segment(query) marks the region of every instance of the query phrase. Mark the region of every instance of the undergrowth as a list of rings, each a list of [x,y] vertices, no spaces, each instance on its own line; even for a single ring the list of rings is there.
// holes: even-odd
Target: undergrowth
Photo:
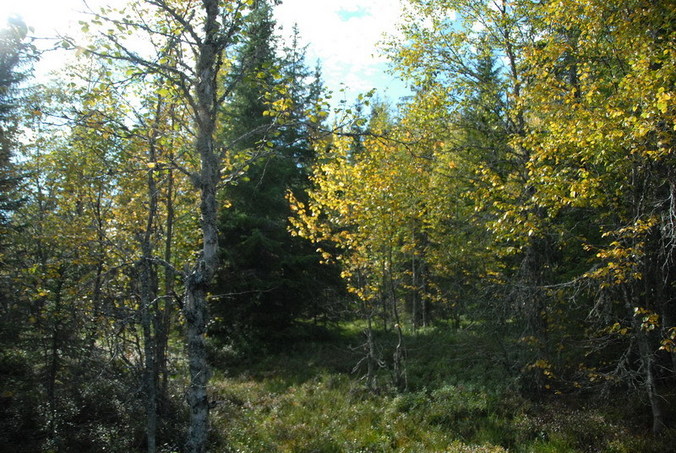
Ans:
[[[534,452],[668,452],[673,432],[657,441],[632,425],[609,406],[566,402],[562,396],[536,401],[519,394],[513,377],[496,363],[499,352],[489,339],[469,330],[429,329],[406,336],[408,391],[398,392],[390,387],[387,366],[380,370],[378,392],[368,392],[360,378],[364,370],[355,367],[361,357],[363,338],[358,324],[343,324],[312,339],[291,340],[285,351],[258,357],[231,357],[227,351],[215,351],[213,358],[216,368],[212,382],[213,452],[356,452]],[[383,363],[387,364],[392,334],[380,331],[377,338]]]

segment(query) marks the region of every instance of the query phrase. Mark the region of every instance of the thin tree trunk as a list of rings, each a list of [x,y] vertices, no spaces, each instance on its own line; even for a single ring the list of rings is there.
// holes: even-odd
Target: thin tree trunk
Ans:
[[[58,403],[56,395],[57,391],[57,379],[61,366],[60,350],[62,346],[62,341],[60,335],[61,331],[59,317],[56,317],[52,329],[52,335],[50,345],[50,349],[49,368],[47,384],[47,400],[49,407],[49,413],[48,430],[50,439],[55,442],[59,443],[59,425],[58,421],[59,417],[59,413]],[[63,276],[59,275],[55,293],[54,312],[61,314],[61,309]]]
[[[160,413],[164,413],[164,406],[167,399],[168,391],[168,372],[167,368],[168,354],[168,335],[170,330],[173,304],[172,304],[174,288],[174,273],[169,267],[165,266],[164,283],[163,293],[165,298],[164,307],[161,311],[158,306],[156,333],[156,364],[160,407]],[[174,180],[173,170],[169,167],[167,178],[167,192],[166,207],[167,211],[164,256],[165,263],[171,263],[172,259],[174,220],[175,214],[173,201],[174,191]],[[173,161],[173,154],[170,149],[169,159]]]
[[[146,427],[147,449],[148,453],[156,453],[157,423],[157,390],[156,357],[156,337],[153,331],[154,318],[157,314],[154,309],[157,303],[157,272],[152,263],[153,253],[153,234],[157,217],[158,199],[157,185],[155,180],[154,169],[149,169],[147,183],[148,207],[145,232],[139,238],[141,243],[142,255],[139,263],[141,315],[141,320],[143,335],[144,361],[144,384],[146,400]],[[154,138],[155,131],[151,131],[149,147],[149,161],[155,165],[157,160]]]
[[[157,413],[157,383],[155,373],[155,340],[152,327],[152,316],[151,312],[154,300],[152,289],[150,262],[148,258],[144,257],[141,261],[140,281],[141,291],[141,321],[143,334],[144,354],[144,385],[146,416],[146,427],[147,453],[156,453]]]
[[[407,389],[407,379],[405,367],[405,351],[403,333],[397,304],[394,280],[392,276],[392,267],[393,263],[392,254],[392,250],[390,249],[388,258],[387,277],[387,285],[392,308],[392,312],[395,323],[394,327],[397,333],[397,343],[393,357],[393,382],[396,388],[401,391]]]
[[[626,286],[624,289],[625,305],[632,319],[632,328],[637,342],[643,375],[644,380],[643,384],[651,409],[653,424],[652,429],[654,434],[658,434],[665,428],[664,417],[664,411],[662,406],[661,397],[658,393],[654,373],[654,357],[651,350],[648,334],[643,328],[640,317],[635,315],[634,310],[639,305],[630,291]]]
[[[371,392],[375,392],[377,387],[376,380],[376,372],[378,363],[376,350],[375,349],[375,343],[373,338],[372,315],[372,310],[368,310],[367,317],[367,328],[366,332],[367,342],[367,387]]]
[[[422,325],[424,327],[428,327],[429,321],[429,305],[427,299],[424,295],[426,294],[427,290],[426,286],[425,267],[421,271],[421,292],[423,295],[421,298]]]
[[[58,320],[53,329],[50,348],[49,370],[47,384],[47,399],[49,407],[49,415],[48,430],[50,439],[55,440],[58,434],[58,412],[56,396],[56,381],[60,366],[59,345],[60,347]]]
[[[208,424],[209,410],[207,392],[207,387],[209,376],[204,333],[205,333],[207,315],[206,294],[195,277],[191,276],[188,280],[186,291],[185,313],[187,322],[188,352],[189,362],[190,385],[188,391],[188,402],[190,409],[190,425],[188,435],[186,451],[192,453],[205,453],[208,439],[209,422]]]
[[[663,399],[659,394],[657,386],[657,378],[655,374],[657,369],[666,369],[659,361],[659,351],[657,345],[659,343],[660,329],[649,330],[641,327],[640,316],[635,316],[634,321],[637,325],[639,351],[644,375],[644,383],[646,392],[651,408],[653,423],[652,429],[655,436],[659,434],[666,428],[664,417]],[[654,297],[658,302],[668,300],[668,296],[662,291],[661,283],[667,280],[657,281],[651,284],[646,276],[643,280],[644,287],[643,294],[652,294],[651,299]],[[650,306],[651,300],[643,300],[642,306],[651,308],[658,308]],[[647,269],[643,275],[659,275],[659,271],[655,271],[649,274]],[[661,317],[661,324],[664,325],[668,321],[668,317]],[[650,261],[647,257],[642,264],[647,268]],[[653,250],[652,255],[658,255],[657,251]],[[658,260],[653,259],[656,265]]]
[[[412,324],[413,328],[416,333],[419,326],[418,301],[418,284],[417,267],[416,262],[415,253],[413,253],[411,259],[411,285],[412,289],[411,294],[411,310]],[[415,240],[415,235],[413,235],[413,239]]]
[[[647,332],[639,332],[638,342],[645,382],[644,383],[646,393],[650,404],[653,423],[652,428],[653,434],[657,435],[661,433],[665,427],[664,412],[662,402],[662,398],[659,394],[657,388],[654,373],[654,358],[650,348],[648,336]]]
[[[219,157],[214,145],[214,136],[218,105],[216,84],[219,64],[219,53],[222,47],[220,33],[218,0],[203,0],[202,3],[206,13],[204,23],[204,39],[200,46],[196,70],[198,77],[196,92],[197,135],[196,149],[200,157],[201,171],[195,182],[200,192],[200,204],[202,239],[202,253],[191,273],[186,280],[186,301],[184,307],[187,326],[187,336],[190,382],[188,393],[188,401],[190,408],[190,424],[187,441],[187,452],[192,453],[205,453],[207,448],[209,425],[209,408],[207,392],[210,371],[208,366],[205,339],[206,328],[208,320],[207,291],[215,274],[218,261],[217,201],[216,194],[219,177]]]

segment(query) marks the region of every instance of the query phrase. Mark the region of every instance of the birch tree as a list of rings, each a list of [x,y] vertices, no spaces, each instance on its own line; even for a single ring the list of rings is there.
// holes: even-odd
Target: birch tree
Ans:
[[[223,75],[234,70],[232,60],[246,16],[254,4],[254,0],[184,0],[148,0],[144,2],[135,2],[118,10],[106,8],[94,14],[91,23],[99,24],[97,40],[83,50],[107,61],[118,61],[129,65],[128,77],[163,77],[169,84],[160,94],[169,94],[182,102],[190,111],[190,120],[183,125],[185,133],[193,138],[193,168],[173,164],[178,170],[188,174],[199,197],[201,245],[194,261],[185,265],[183,314],[185,318],[190,381],[187,397],[190,409],[190,424],[186,444],[187,452],[206,452],[209,429],[209,405],[207,389],[210,374],[206,354],[205,335],[208,322],[208,295],[219,261],[219,247],[217,225],[219,206],[216,193],[221,185],[238,177],[247,164],[236,161],[229,153],[231,146],[217,142],[216,137],[219,130],[223,128],[222,106],[240,79],[237,75],[226,79]],[[141,35],[151,45],[150,49],[136,45]],[[246,71],[249,65],[245,64],[239,70]],[[248,155],[245,161],[256,156]]]
[[[659,386],[674,376],[674,341],[676,329],[676,307],[673,300],[676,205],[676,180],[674,174],[674,86],[676,76],[673,22],[676,18],[676,10],[670,1],[623,0],[612,4],[600,1],[541,4],[534,11],[541,20],[542,32],[536,45],[527,49],[533,80],[527,91],[527,101],[537,125],[526,139],[534,152],[528,166],[538,190],[538,204],[553,216],[565,212],[591,212],[584,248],[592,265],[579,271],[578,278],[592,286],[594,303],[589,309],[589,320],[594,320],[593,335],[588,339],[596,354],[613,354],[608,365],[594,368],[599,380],[619,381],[642,389],[651,407],[654,433],[664,429],[666,416]]]

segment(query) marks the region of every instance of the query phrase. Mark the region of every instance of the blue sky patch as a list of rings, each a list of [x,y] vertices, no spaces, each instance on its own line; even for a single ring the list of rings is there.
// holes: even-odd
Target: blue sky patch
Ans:
[[[364,17],[372,15],[365,7],[359,7],[355,9],[342,9],[337,12],[342,22],[346,22],[351,19]]]

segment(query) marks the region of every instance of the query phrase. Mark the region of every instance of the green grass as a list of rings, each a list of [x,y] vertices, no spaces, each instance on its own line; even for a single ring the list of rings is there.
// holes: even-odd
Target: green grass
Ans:
[[[388,369],[379,370],[377,393],[368,392],[360,378],[364,370],[352,371],[362,355],[361,345],[364,339],[359,324],[345,324],[316,336],[317,342],[307,337],[295,342],[291,340],[285,352],[248,359],[219,368],[218,354],[214,355],[216,368],[212,382],[212,398],[218,402],[212,412],[214,452],[535,452],[637,452],[666,451],[664,446],[638,434],[602,408],[566,406],[559,398],[537,404],[518,395],[514,380],[495,362],[500,352],[488,339],[467,330],[453,331],[447,328],[429,329],[407,336],[407,359],[408,391],[398,393],[390,386]],[[394,340],[393,333],[379,332],[376,339],[382,347],[382,360],[387,363]]]

